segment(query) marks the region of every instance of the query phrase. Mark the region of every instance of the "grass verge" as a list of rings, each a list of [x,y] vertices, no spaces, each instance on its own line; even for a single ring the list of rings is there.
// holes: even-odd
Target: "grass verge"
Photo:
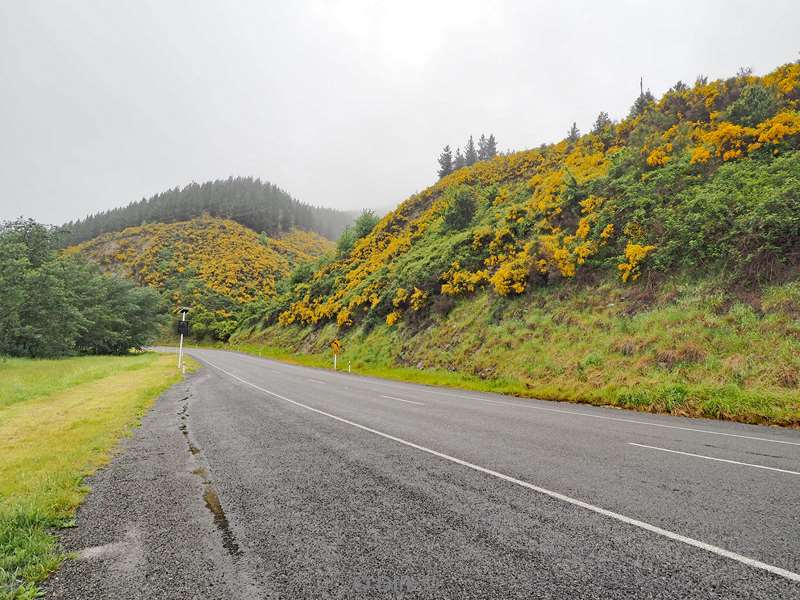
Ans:
[[[17,600],[38,597],[38,584],[65,558],[58,550],[52,529],[72,525],[75,510],[88,491],[82,480],[107,462],[119,439],[128,433],[161,393],[180,379],[172,356],[145,353],[123,357],[85,357],[56,360],[11,359],[2,363],[0,415],[0,599]]]
[[[650,412],[800,428],[800,283],[789,283],[747,293],[725,291],[716,281],[690,282],[678,281],[662,284],[657,290],[635,289],[607,281],[591,289],[577,285],[538,289],[518,298],[498,298],[486,293],[458,300],[446,314],[415,315],[411,311],[401,323],[390,326],[382,322],[365,323],[343,330],[332,324],[305,327],[276,325],[240,332],[229,347],[271,358],[317,367],[331,367],[330,341],[338,336],[345,347],[339,364],[345,368],[350,361],[354,372],[393,379],[545,399],[612,406]]]

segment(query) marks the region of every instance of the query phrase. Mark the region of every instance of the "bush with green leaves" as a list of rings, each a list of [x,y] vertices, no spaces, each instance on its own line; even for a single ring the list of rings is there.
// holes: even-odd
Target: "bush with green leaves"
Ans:
[[[473,192],[469,187],[464,186],[455,190],[444,213],[444,224],[447,229],[454,230],[462,229],[468,226],[471,222],[475,214],[476,209],[476,205]]]
[[[57,240],[53,230],[30,220],[20,220],[0,225],[0,354],[34,357],[52,357],[76,354],[123,354],[134,348],[141,348],[157,336],[164,324],[164,305],[158,293],[151,289],[141,288],[122,278],[102,274],[96,266],[75,258],[60,258],[56,253]]]
[[[348,254],[359,240],[367,236],[374,228],[380,220],[373,210],[365,209],[351,226],[347,226],[337,242],[337,249],[341,257]]]

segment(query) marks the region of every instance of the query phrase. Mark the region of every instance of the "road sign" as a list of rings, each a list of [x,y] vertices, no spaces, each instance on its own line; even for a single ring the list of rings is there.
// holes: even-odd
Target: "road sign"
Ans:
[[[341,344],[338,339],[334,339],[330,344],[330,346],[333,352],[333,366],[334,370],[337,370],[337,358],[341,350]]]
[[[179,330],[180,338],[178,358],[178,367],[180,371],[183,366],[183,346],[184,336],[188,335],[188,331],[189,324],[186,320],[186,316],[189,311],[189,309],[183,306],[180,310],[181,318],[178,329]]]

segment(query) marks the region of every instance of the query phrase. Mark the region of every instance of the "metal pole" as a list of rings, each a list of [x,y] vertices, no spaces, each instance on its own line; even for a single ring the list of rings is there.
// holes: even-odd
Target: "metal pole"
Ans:
[[[182,332],[181,332],[180,336],[179,349],[178,365],[179,371],[182,367],[182,354],[183,340],[184,336]],[[182,312],[182,321],[185,321],[186,316],[186,312]]]
[[[337,370],[337,355],[338,354],[334,353],[334,370]]]

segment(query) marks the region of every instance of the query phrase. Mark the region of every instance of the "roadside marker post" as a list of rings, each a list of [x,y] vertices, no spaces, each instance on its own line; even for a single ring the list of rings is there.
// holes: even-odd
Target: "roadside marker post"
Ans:
[[[341,351],[341,344],[338,339],[334,339],[330,344],[330,346],[333,352],[333,366],[334,370],[337,370],[337,361],[338,355]]]
[[[180,342],[179,343],[178,370],[183,370],[184,374],[186,372],[183,368],[183,348],[184,334],[188,334],[188,324],[186,321],[186,314],[188,313],[189,309],[183,306],[180,310],[182,317],[179,323]]]

